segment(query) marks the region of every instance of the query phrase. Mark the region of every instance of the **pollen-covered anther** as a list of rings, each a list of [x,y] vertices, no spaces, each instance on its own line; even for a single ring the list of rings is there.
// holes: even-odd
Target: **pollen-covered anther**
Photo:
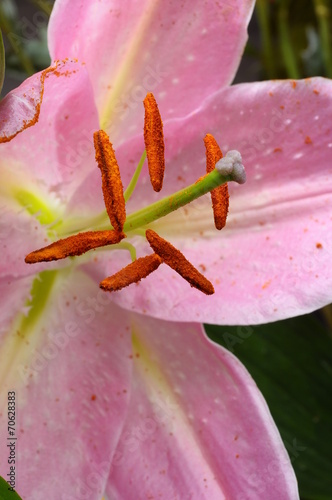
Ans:
[[[246,174],[245,169],[242,163],[242,158],[240,152],[236,150],[230,150],[226,155],[226,156],[221,159],[216,163],[215,167],[219,172],[223,176],[227,176],[231,177],[231,180],[243,185],[246,181]]]
[[[206,294],[210,295],[214,293],[214,288],[211,282],[204,277],[183,255],[181,252],[151,229],[146,230],[146,237],[150,245],[154,251],[162,260],[165,263],[179,274],[194,287]]]
[[[92,249],[100,247],[119,243],[125,236],[126,234],[110,230],[104,231],[90,231],[71,236],[67,238],[58,240],[58,241],[38,250],[32,252],[25,257],[25,262],[31,264],[46,261],[44,262],[62,259],[67,257],[80,255]]]
[[[146,277],[158,268],[163,261],[157,254],[153,254],[145,257],[139,258],[112,276],[105,279],[99,285],[103,290],[108,291],[117,291],[131,284],[139,282],[142,279]]]
[[[94,138],[95,154],[96,160],[101,171],[102,179],[102,188],[106,210],[110,219],[112,226],[116,231],[121,232],[126,219],[125,200],[124,201],[123,188],[119,168],[112,145],[109,140],[109,138],[105,131],[100,130],[94,133]]]
[[[158,192],[162,189],[165,167],[164,146],[163,125],[157,103],[152,93],[148,93],[144,100],[145,115],[144,124],[144,139],[147,156],[150,179],[154,191]]]
[[[229,199],[228,186],[227,183],[216,188],[211,191],[212,206],[214,215],[215,226],[219,231],[225,226],[229,207]],[[223,158],[222,152],[215,138],[211,134],[207,134],[204,139],[206,151],[206,172],[209,173],[214,170],[218,161]]]

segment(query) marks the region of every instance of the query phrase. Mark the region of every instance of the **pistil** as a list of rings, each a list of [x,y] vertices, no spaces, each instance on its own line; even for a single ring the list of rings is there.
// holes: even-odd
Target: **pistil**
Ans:
[[[126,220],[123,229],[126,233],[145,226],[173,212],[217,188],[230,181],[239,181],[234,178],[234,174],[232,170],[226,171],[215,169],[211,173],[207,174],[199,179],[194,183],[179,191],[129,215]],[[224,208],[224,199],[222,202]]]

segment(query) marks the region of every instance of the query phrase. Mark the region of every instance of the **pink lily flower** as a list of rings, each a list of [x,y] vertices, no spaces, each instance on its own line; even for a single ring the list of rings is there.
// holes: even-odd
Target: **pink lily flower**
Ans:
[[[330,278],[320,273],[328,259],[329,192],[327,174],[331,157],[327,119],[331,112],[331,84],[322,78],[303,82],[267,82],[229,87],[246,41],[246,29],[254,2],[234,1],[206,8],[201,2],[167,3],[124,3],[62,0],[55,3],[49,31],[50,51],[53,59],[77,58],[78,62],[68,61],[30,79],[1,103],[2,140],[16,138],[1,146],[2,198],[5,209],[2,213],[1,313],[2,317],[1,386],[17,392],[18,417],[17,426],[20,448],[17,488],[24,498],[100,499],[105,490],[111,498],[177,498],[298,499],[296,481],[287,454],[261,394],[243,366],[231,354],[208,340],[199,322],[246,324],[270,321],[314,309],[329,301]],[[193,182],[204,173],[204,135],[211,131],[225,149],[240,149],[249,176],[246,187],[231,186],[231,219],[220,235],[213,227],[210,202],[200,200],[152,226],[175,244],[214,283],[216,294],[206,298],[168,269],[161,269],[136,286],[108,295],[98,289],[98,282],[130,262],[122,248],[110,253],[110,248],[58,263],[26,266],[24,256],[52,240],[90,228],[92,219],[103,211],[100,175],[95,165],[92,133],[101,127],[107,130],[114,144],[125,187],[143,150],[141,101],[151,89],[156,95],[164,121],[167,166],[163,196]],[[144,172],[127,209],[133,211],[157,199]],[[137,234],[134,246],[144,256],[149,245]],[[1,412],[1,428],[6,439],[5,412]],[[12,106],[21,112],[11,114]]]

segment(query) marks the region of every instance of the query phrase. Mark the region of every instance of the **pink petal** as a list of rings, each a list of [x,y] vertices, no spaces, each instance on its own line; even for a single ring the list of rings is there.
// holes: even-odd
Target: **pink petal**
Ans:
[[[26,255],[33,250],[45,246],[46,233],[37,220],[19,206],[8,208],[10,207],[5,205],[1,207],[0,224],[0,251],[1,255],[0,264],[0,277],[21,277],[30,274],[34,274],[44,268],[45,266],[32,267],[27,265],[24,261]],[[5,176],[2,176],[2,182],[5,182]]]
[[[102,0],[97,3],[93,0],[78,1],[58,0],[54,7],[49,26],[49,44],[51,56],[55,59],[73,57],[85,62],[92,80],[102,127],[109,131],[114,140],[121,141],[125,140],[124,134],[131,135],[140,131],[142,122],[142,101],[148,91],[153,91],[160,105],[163,118],[182,116],[196,108],[205,98],[231,81],[237,69],[247,38],[246,30],[254,5],[254,0],[235,0],[227,2],[211,2],[208,7],[198,0],[185,0],[181,4],[169,1],[157,2],[146,0],[139,2],[132,0],[122,2]],[[111,99],[109,110],[107,102]]]
[[[0,330],[0,341],[2,345],[4,336],[7,334],[16,317],[17,311],[23,311],[27,314],[28,308],[26,307],[32,284],[33,278],[31,277],[26,277],[22,279],[18,279],[6,277],[0,277],[0,295],[1,299],[0,304],[0,315],[1,319]]]
[[[31,251],[44,246],[47,233],[53,224],[62,220],[66,199],[90,170],[96,168],[93,143],[93,131],[98,129],[98,121],[91,88],[86,70],[78,63],[66,61],[57,63],[53,68],[46,70],[44,96],[38,122],[22,134],[16,136],[14,140],[1,145],[0,171],[1,175],[0,198],[1,213],[0,218],[0,228],[1,232],[0,247],[2,254],[0,265],[0,276],[22,276],[40,271],[45,265],[31,267],[25,264],[24,257]],[[36,85],[31,78],[16,90],[16,96],[33,91]],[[50,220],[41,227],[38,218],[44,212],[39,207],[38,203],[48,209]],[[31,196],[38,200],[36,207],[31,206]],[[38,83],[41,78],[40,74],[34,78]]]
[[[21,132],[29,127],[33,126],[38,120],[40,112],[40,108],[43,96],[45,76],[48,70],[34,75],[23,82],[20,86],[9,93],[0,103],[0,143],[8,142]]]
[[[133,337],[133,370],[132,395],[126,421],[114,459],[108,485],[108,492],[111,498],[150,498],[239,499],[295,500],[299,498],[295,476],[285,449],[262,395],[246,370],[232,354],[208,340],[200,325],[170,323],[146,317],[133,315],[132,325]]]
[[[67,197],[79,184],[90,169],[95,167],[93,140],[92,133],[99,128],[98,119],[88,75],[84,66],[76,62],[65,61],[57,63],[46,75],[44,95],[38,122],[8,144],[1,145],[1,153],[0,166],[1,170],[5,168],[15,174],[18,188],[25,188],[25,183],[29,183],[29,189],[39,190],[39,195],[44,196],[45,203],[50,205],[55,192],[64,203]],[[30,79],[25,82],[16,91],[20,94],[31,90],[33,84]]]
[[[238,85],[224,90],[212,97],[200,111],[182,120],[165,123],[165,135],[168,139],[168,158],[163,193],[165,195],[194,181],[205,171],[203,136],[208,132],[213,133],[224,150],[237,149],[241,151],[247,172],[247,184],[230,186],[230,213],[226,227],[221,233],[214,229],[211,205],[209,196],[156,223],[154,229],[183,252],[188,259],[212,281],[216,291],[214,296],[206,297],[194,290],[172,271],[163,266],[139,285],[114,294],[114,300],[122,306],[161,318],[185,321],[197,321],[221,324],[250,324],[267,322],[310,312],[331,302],[332,276],[330,263],[332,259],[332,140],[332,82],[317,78],[297,82],[285,81]],[[132,207],[145,206],[155,198],[149,183],[141,183],[132,198]],[[140,153],[140,138],[119,149],[117,156],[121,166]],[[140,254],[150,250],[145,244]]]
[[[131,366],[129,357],[131,350],[128,321],[120,310],[111,304],[96,288],[89,278],[77,272],[59,274],[46,307],[39,320],[23,331],[18,331],[19,323],[14,321],[3,338],[0,363],[2,395],[7,395],[7,391],[16,391],[17,425],[17,489],[23,498],[37,500],[46,499],[53,500],[75,498],[101,499],[109,472],[113,454],[121,432],[127,408],[130,388]],[[6,400],[1,400],[0,427],[2,443],[7,442],[7,421]],[[7,462],[8,450],[1,447],[1,463]],[[14,351],[7,347],[18,329]],[[4,377],[4,366],[8,367]]]

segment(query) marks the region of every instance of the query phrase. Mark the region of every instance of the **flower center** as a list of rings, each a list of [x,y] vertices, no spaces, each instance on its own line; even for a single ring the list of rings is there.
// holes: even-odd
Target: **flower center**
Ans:
[[[126,203],[134,191],[145,157],[144,153],[125,193],[124,193],[119,169],[114,150],[107,135],[102,129],[94,133],[94,142],[97,163],[101,173],[103,194],[106,210],[112,229],[103,227],[104,215],[94,220],[95,227],[102,227],[102,230],[82,232],[57,241],[43,248],[30,253],[25,260],[29,264],[45,261],[51,261],[80,255],[90,250],[109,245],[115,245],[125,247],[131,251],[133,262],[117,273],[101,282],[99,287],[108,291],[117,291],[146,277],[163,263],[167,264],[184,278],[192,286],[209,295],[214,293],[213,285],[172,245],[150,229],[145,230],[146,226],[210,192],[216,230],[220,230],[225,226],[228,209],[228,193],[227,182],[234,181],[241,184],[245,182],[245,173],[240,153],[232,150],[223,158],[220,148],[212,135],[207,134],[204,140],[207,160],[206,174],[194,183],[183,189],[127,216],[126,211]],[[153,189],[158,192],[162,189],[165,168],[163,126],[158,107],[153,95],[149,93],[144,100],[145,113],[144,128],[144,138],[150,178]],[[130,245],[121,241],[131,234],[139,234],[143,231],[154,253],[136,260],[136,256]]]

